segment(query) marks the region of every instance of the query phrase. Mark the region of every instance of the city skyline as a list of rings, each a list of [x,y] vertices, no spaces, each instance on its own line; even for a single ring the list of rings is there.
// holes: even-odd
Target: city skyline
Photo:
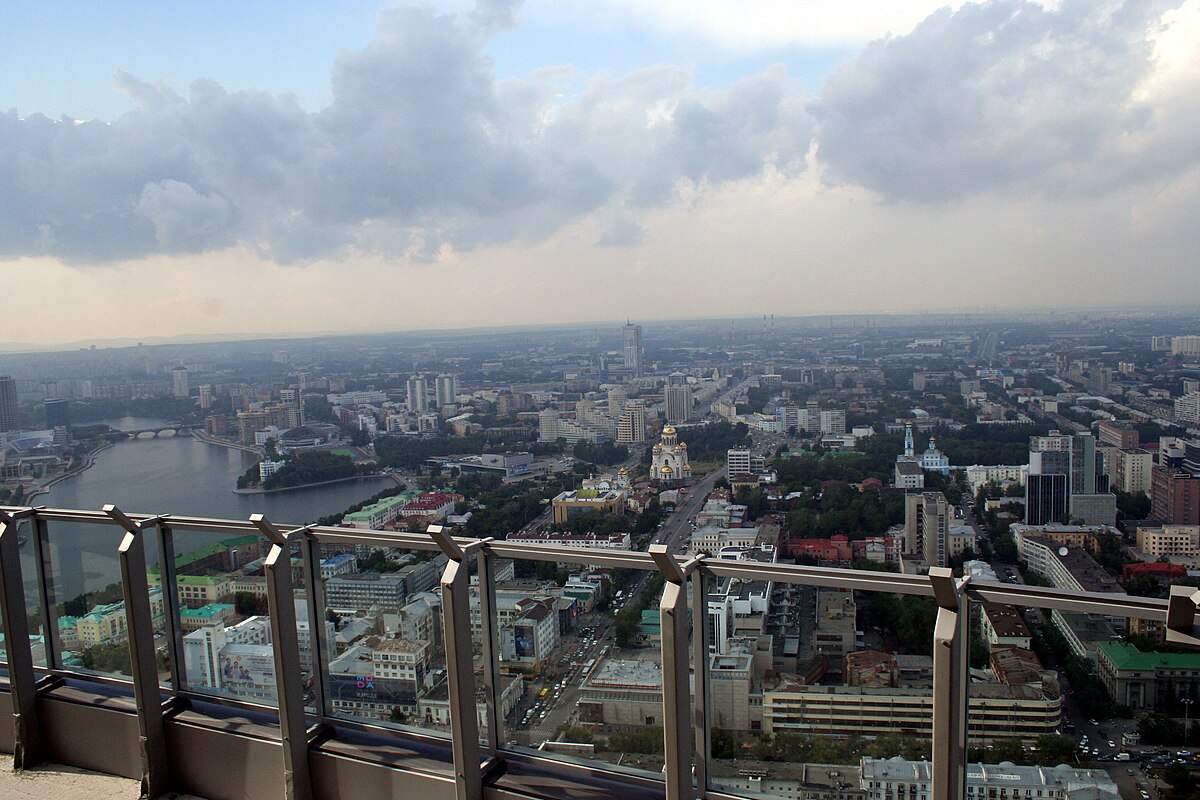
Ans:
[[[340,13],[305,7],[275,28],[269,6],[219,4],[182,13],[116,5],[101,15],[81,9],[75,28],[55,26],[55,12],[24,9],[16,23],[30,34],[0,64],[0,161],[22,165],[1,181],[0,277],[14,297],[44,298],[5,318],[0,344],[61,345],[95,338],[210,337],[578,322],[582,319],[652,319],[1095,306],[1200,300],[1185,276],[1200,253],[1193,222],[1200,207],[1200,125],[1188,108],[1200,78],[1200,2],[1110,3],[863,4],[858,13],[831,14],[815,3],[730,16],[717,4],[630,4],[616,0],[587,10],[544,3],[440,3],[434,8],[361,2]],[[44,70],[44,55],[66,46],[79,54],[74,66]],[[134,36],[148,21],[159,26],[158,37]]]

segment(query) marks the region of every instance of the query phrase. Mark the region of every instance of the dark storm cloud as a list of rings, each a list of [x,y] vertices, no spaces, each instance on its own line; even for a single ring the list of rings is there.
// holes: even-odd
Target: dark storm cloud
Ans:
[[[909,35],[877,41],[830,79],[810,109],[818,123],[818,155],[831,181],[861,184],[894,199],[942,201],[985,192],[1035,192],[1050,196],[1089,196],[1150,179],[1197,162],[1199,134],[1194,113],[1182,117],[1144,97],[1137,91],[1155,67],[1150,39],[1168,3],[1133,0],[1124,3],[1066,0],[1054,11],[1023,0],[1002,0],[933,13]],[[1169,153],[1161,145],[1172,142]]]
[[[616,202],[641,207],[671,202],[681,182],[712,186],[758,174],[769,165],[784,170],[801,169],[812,127],[800,101],[789,98],[782,71],[765,72],[720,91],[697,91],[680,69],[659,68],[592,84],[580,98],[562,101],[551,76],[497,82],[482,48],[489,33],[513,24],[515,3],[495,0],[460,18],[413,7],[383,13],[378,38],[361,51],[342,55],[332,69],[332,104],[316,113],[306,112],[293,98],[254,91],[228,91],[211,80],[196,80],[185,95],[121,72],[113,82],[135,102],[136,109],[109,123],[6,114],[0,122],[0,256],[51,254],[79,262],[98,262],[162,253],[200,252],[242,242],[279,261],[298,262],[357,250],[427,259],[445,245],[465,250],[485,243],[540,239],[582,215]]]

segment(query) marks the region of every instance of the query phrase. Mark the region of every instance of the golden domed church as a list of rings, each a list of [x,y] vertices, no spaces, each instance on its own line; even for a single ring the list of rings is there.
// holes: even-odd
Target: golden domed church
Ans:
[[[651,472],[651,477],[665,483],[674,482],[682,482],[691,479],[691,469],[689,463],[686,443],[678,441],[676,429],[672,426],[666,426],[662,432],[661,441],[653,446],[653,456]]]

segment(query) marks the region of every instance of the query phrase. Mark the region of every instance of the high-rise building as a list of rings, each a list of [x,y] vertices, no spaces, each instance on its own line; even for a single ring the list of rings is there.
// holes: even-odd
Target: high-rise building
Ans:
[[[1095,439],[1090,432],[1067,434],[1051,431],[1049,435],[1030,437],[1029,478],[1027,483],[1026,524],[1038,525],[1056,522],[1072,515],[1085,517],[1090,524],[1115,524],[1115,497],[1109,493],[1109,479],[1102,454],[1098,454]],[[1111,520],[1106,510],[1111,506]]]
[[[18,411],[16,384],[12,376],[0,376],[0,432],[17,429],[17,409]]]
[[[54,429],[60,427],[69,428],[69,413],[68,409],[69,405],[68,400],[57,398],[55,399],[47,399],[44,404],[47,429]]]
[[[1153,466],[1153,456],[1149,451],[1138,448],[1122,449],[1110,448],[1108,454],[1108,470],[1110,478],[1110,488],[1127,493],[1144,493],[1149,496],[1151,489],[1151,473]]]
[[[212,388],[211,384],[202,384],[199,388],[199,403],[202,410],[210,409],[212,405]]]
[[[952,558],[975,546],[975,531],[967,524],[956,520],[953,508],[941,492],[908,493],[905,497],[905,552],[912,554],[917,554],[930,566],[948,566]]]
[[[1069,507],[1068,475],[1056,474],[1028,474],[1026,481],[1025,523],[1029,525],[1042,525],[1056,523],[1067,514]]]
[[[1200,335],[1189,335],[1185,336],[1174,336],[1171,340],[1171,355],[1200,356]]]
[[[1200,425],[1200,391],[1192,391],[1176,399],[1174,403],[1174,414],[1178,420],[1188,425]]]
[[[628,399],[628,394],[624,386],[612,386],[607,391],[608,410],[610,414],[615,416],[621,413]]]
[[[692,416],[693,404],[692,388],[686,381],[686,377],[680,373],[674,373],[669,379],[664,394],[666,420],[671,423],[679,423],[687,421]]]
[[[280,390],[280,399],[281,403],[287,406],[287,422],[290,427],[298,427],[304,425],[303,400],[302,390],[294,386]],[[202,392],[204,387],[201,387]]]
[[[846,432],[846,414],[845,410],[826,410],[820,412],[819,417],[820,433],[827,435],[844,435]]]
[[[640,325],[629,323],[623,329],[624,362],[627,370],[635,377],[641,377],[643,373],[643,359],[644,353],[642,339],[642,330]]]
[[[444,406],[451,405],[457,401],[458,387],[457,375],[449,374],[443,374],[436,377],[435,390],[436,405],[439,409]]]
[[[1189,470],[1160,465],[1152,467],[1151,477],[1152,485],[1151,494],[1153,518],[1164,523],[1171,524],[1191,525],[1200,524],[1200,478]]]
[[[429,403],[427,381],[423,375],[413,375],[408,380],[406,386],[406,399],[409,412],[420,413],[429,409]]]
[[[646,441],[646,431],[645,408],[642,400],[632,400],[625,403],[624,408],[617,420],[617,442],[624,444],[640,443]]]
[[[175,398],[187,398],[190,394],[189,376],[188,369],[182,365],[174,368],[172,372],[172,393]]]

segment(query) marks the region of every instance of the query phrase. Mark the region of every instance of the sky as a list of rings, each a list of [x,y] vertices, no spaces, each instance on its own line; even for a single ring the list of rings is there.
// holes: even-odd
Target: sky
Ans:
[[[0,318],[0,347],[168,337],[284,335],[605,320],[1197,303],[1200,288],[1200,0],[996,0],[984,3],[664,0],[458,0],[430,3],[143,2],[6,2],[8,39],[0,50],[0,283],[9,302]]]

